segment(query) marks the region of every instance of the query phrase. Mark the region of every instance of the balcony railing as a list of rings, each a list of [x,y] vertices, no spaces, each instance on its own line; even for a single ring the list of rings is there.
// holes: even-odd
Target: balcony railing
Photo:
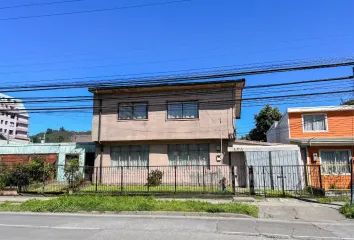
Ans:
[[[17,139],[26,140],[30,140],[30,138],[28,136],[16,134],[15,137]]]
[[[28,119],[19,118],[17,121],[18,123],[29,124],[29,123]]]
[[[15,128],[17,129],[15,130],[25,132],[27,133],[29,131],[27,127],[21,127],[19,126]]]

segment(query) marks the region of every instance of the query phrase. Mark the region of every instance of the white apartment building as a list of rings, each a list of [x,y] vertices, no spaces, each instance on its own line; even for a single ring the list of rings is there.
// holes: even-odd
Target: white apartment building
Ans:
[[[25,109],[24,105],[20,99],[16,99],[7,95],[0,93],[0,135],[1,143],[5,142],[4,141],[24,143],[28,143],[30,139],[28,136],[29,119],[29,115]]]

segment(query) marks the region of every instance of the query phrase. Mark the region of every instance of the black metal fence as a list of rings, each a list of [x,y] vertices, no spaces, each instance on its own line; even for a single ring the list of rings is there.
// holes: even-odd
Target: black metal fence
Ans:
[[[60,165],[49,169],[38,169],[34,172],[24,168],[20,170],[13,166],[0,168],[0,179],[7,179],[6,185],[17,186],[19,192],[40,193],[54,193],[58,194],[70,191],[83,194],[88,193],[125,194],[212,194],[253,194],[265,196],[322,196],[326,191],[340,189],[344,191],[350,189],[350,175],[342,172],[337,174],[332,172],[328,174],[328,166],[315,165],[269,166],[227,166],[223,165],[203,166],[172,166],[128,167],[81,167],[69,173],[65,166]],[[339,169],[347,169],[342,167]]]

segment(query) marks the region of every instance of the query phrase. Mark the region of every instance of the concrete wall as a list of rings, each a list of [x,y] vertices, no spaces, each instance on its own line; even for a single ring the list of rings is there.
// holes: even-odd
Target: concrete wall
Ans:
[[[146,93],[114,94],[95,95],[96,99],[99,95],[102,100],[103,109],[102,114],[100,140],[104,142],[107,141],[125,141],[158,140],[164,140],[205,139],[220,139],[220,131],[224,139],[228,139],[230,134],[234,134],[235,103],[229,100],[234,98],[234,88],[229,88],[221,92],[208,93],[196,90],[192,91],[184,91],[164,92],[160,98],[155,95],[163,93]],[[167,101],[187,101],[190,100],[199,100],[199,119],[167,119]],[[118,120],[118,104],[125,102],[148,102],[148,119],[144,120]],[[96,108],[94,112],[92,127],[92,137],[93,141],[98,141],[98,110],[99,102],[95,99],[94,104]],[[205,101],[210,101],[220,100],[220,103],[205,103]],[[129,97],[135,98],[129,101]],[[229,101],[221,102],[225,99]]]
[[[289,138],[290,138],[289,119],[289,117],[287,113],[286,112],[277,124],[276,127],[270,130],[267,134],[267,142],[289,144],[290,142]]]

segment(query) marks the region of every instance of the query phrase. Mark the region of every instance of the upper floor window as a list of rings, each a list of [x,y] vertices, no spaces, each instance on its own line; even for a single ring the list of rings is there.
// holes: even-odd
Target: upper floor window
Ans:
[[[119,103],[118,110],[118,119],[120,120],[124,120],[147,119],[148,117],[148,106],[147,102],[137,102],[133,103]]]
[[[10,122],[10,127],[13,127],[14,126],[14,122]]]
[[[167,117],[169,119],[191,119],[198,118],[199,116],[199,109],[198,102],[196,101],[186,101],[184,102],[168,102],[168,106]]]
[[[327,131],[327,118],[326,114],[315,114],[311,115],[309,114],[305,114],[307,115],[303,115],[303,128],[304,132],[323,131]]]

